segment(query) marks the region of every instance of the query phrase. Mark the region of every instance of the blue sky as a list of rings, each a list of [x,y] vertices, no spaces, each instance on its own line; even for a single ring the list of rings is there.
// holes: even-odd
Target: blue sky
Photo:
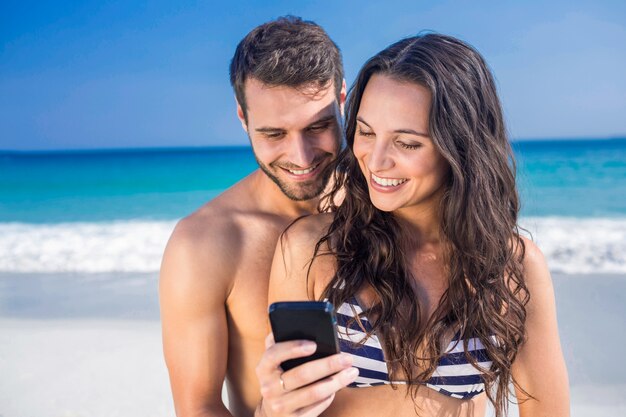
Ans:
[[[357,1],[247,1],[243,2],[89,1],[2,1],[0,5],[0,149],[8,150],[240,145],[248,142],[235,116],[235,104],[228,80],[228,65],[238,41],[254,26],[283,14],[294,14],[320,23],[343,51],[348,85],[365,59],[399,39],[427,29],[456,36],[474,45],[486,58],[495,74],[512,138],[519,139],[603,137],[626,136],[626,1],[613,1],[407,1],[369,2]]]

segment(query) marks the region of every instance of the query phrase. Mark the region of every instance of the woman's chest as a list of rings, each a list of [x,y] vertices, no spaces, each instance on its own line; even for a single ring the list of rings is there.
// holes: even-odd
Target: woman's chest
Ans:
[[[326,417],[354,417],[383,416],[406,417],[419,415],[421,417],[467,417],[484,417],[486,408],[486,397],[484,393],[469,400],[461,400],[445,396],[424,386],[417,387],[414,400],[407,393],[407,387],[399,386],[395,389],[390,386],[380,386],[367,388],[345,388],[337,393],[330,407],[322,415]]]

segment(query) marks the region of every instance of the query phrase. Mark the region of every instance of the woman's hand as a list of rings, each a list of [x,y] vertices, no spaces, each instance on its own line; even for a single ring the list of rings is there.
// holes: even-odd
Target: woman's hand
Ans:
[[[315,352],[316,346],[314,342],[306,341],[294,341],[275,343],[271,333],[266,339],[266,349],[256,369],[256,373],[259,380],[261,393],[263,398],[255,413],[255,417],[279,417],[288,416],[311,417],[320,415],[333,401],[335,393],[355,380],[358,375],[358,370],[352,367],[352,356],[341,353],[306,363],[285,372],[280,368],[280,364],[287,360],[302,357],[309,356]]]

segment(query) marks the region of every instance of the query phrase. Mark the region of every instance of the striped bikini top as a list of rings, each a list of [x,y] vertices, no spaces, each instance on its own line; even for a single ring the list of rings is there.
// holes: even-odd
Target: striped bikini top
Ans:
[[[363,311],[356,298],[353,297],[338,308],[336,313],[340,350],[353,356],[353,366],[359,369],[359,377],[348,387],[359,388],[390,384],[388,368],[379,339],[373,333],[369,338],[356,321],[352,320]],[[485,388],[481,373],[466,359],[462,340],[455,336],[448,346],[445,355],[439,361],[432,377],[426,382],[426,386],[450,397],[462,399],[469,399],[483,392]],[[478,338],[471,338],[468,342],[469,353],[477,360],[479,366],[489,369],[492,363],[489,359],[486,349]],[[367,319],[361,316],[361,323],[366,331],[371,331],[371,326]],[[394,384],[406,384],[406,381],[393,381]],[[356,344],[365,341],[362,346]]]

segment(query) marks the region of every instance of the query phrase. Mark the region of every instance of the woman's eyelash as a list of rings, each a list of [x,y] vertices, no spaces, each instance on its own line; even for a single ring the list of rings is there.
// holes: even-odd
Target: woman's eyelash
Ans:
[[[413,144],[415,145],[408,144],[401,142],[397,142],[399,146],[405,149],[412,150],[419,148],[422,144]],[[363,130],[359,127],[357,127],[357,131],[358,135],[365,137],[371,137],[375,135],[373,132],[367,132]]]

